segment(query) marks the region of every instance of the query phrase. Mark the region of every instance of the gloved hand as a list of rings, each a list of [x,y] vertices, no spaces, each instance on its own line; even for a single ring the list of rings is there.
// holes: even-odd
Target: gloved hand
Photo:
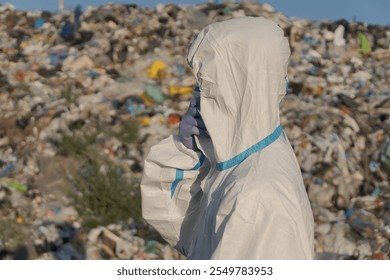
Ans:
[[[195,142],[194,135],[207,135],[205,124],[201,118],[199,111],[200,111],[200,93],[198,88],[196,87],[191,101],[187,113],[183,117],[180,123],[179,128],[179,136],[181,141],[186,147],[195,151],[198,151],[198,149]]]

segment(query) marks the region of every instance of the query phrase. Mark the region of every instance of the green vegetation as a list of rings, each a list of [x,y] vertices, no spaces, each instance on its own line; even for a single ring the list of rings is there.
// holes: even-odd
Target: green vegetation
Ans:
[[[72,128],[76,128],[75,135],[64,135],[60,144],[58,148],[60,154],[67,156],[81,158],[86,158],[91,151],[96,149],[96,140],[97,136],[101,134],[109,136],[113,136],[123,143],[127,144],[135,142],[138,136],[138,124],[133,121],[118,121],[115,126],[110,126],[107,124],[98,124],[96,131],[83,132],[83,126],[80,122],[73,124]]]
[[[82,165],[79,171],[75,176],[73,182],[76,187],[76,192],[70,195],[75,207],[83,220],[84,224],[88,229],[100,225],[107,225],[111,223],[124,222],[130,217],[140,220],[141,214],[141,206],[140,195],[134,183],[130,180],[124,177],[124,173],[122,169],[112,163],[96,158],[91,157]]]
[[[119,140],[124,143],[133,143],[138,136],[138,127],[137,123],[133,122],[130,122],[120,121],[118,127],[112,129],[111,133],[114,136]]]
[[[69,102],[73,102],[77,99],[78,95],[74,93],[74,86],[68,85],[66,88],[61,91],[61,97],[68,101]]]
[[[77,160],[79,164],[67,172],[71,175],[69,179],[71,186],[69,195],[72,204],[77,210],[86,228],[91,228],[101,225],[106,225],[111,223],[126,222],[129,217],[137,219],[141,219],[141,202],[139,189],[131,178],[126,177],[124,169],[111,161],[104,155],[100,153],[101,148],[97,142],[97,137],[113,136],[124,143],[131,143],[135,141],[137,137],[138,128],[136,124],[132,122],[118,122],[117,126],[98,125],[96,131],[83,133],[81,129],[74,132],[74,136],[64,136],[58,148],[60,153],[65,156],[71,157]]]
[[[15,219],[8,217],[0,217],[0,253],[2,250],[6,251],[13,252],[19,247],[25,244],[25,241],[27,237],[26,230],[25,232],[26,226],[24,225],[18,224]]]
[[[93,149],[93,143],[94,145],[96,139],[97,133],[85,133],[87,134],[79,135],[74,135],[72,136],[68,135],[64,135],[62,139],[62,141],[58,148],[60,154],[76,158],[83,158],[87,157],[88,154],[91,149]]]

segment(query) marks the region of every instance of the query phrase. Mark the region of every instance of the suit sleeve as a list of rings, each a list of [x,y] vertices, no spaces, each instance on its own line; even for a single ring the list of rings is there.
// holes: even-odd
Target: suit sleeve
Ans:
[[[157,230],[166,241],[185,255],[188,251],[189,241],[195,224],[198,217],[198,211],[201,198],[203,194],[201,184],[208,171],[208,165],[202,153],[191,150],[187,148],[179,141],[177,136],[170,136],[151,148],[151,149],[145,161],[144,170],[141,182],[142,206],[142,214],[144,219]]]

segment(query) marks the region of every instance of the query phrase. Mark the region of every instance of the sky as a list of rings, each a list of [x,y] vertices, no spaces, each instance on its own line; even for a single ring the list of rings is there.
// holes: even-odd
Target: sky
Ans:
[[[287,16],[294,16],[300,18],[306,18],[316,20],[324,19],[329,20],[334,20],[345,19],[349,21],[357,21],[366,22],[372,24],[377,24],[386,25],[390,24],[390,0],[322,0],[318,1],[312,0],[266,0],[258,2],[271,4],[276,10],[281,12]],[[178,0],[174,1],[164,0],[113,0],[109,1],[105,0],[64,0],[65,7],[72,8],[79,4],[84,8],[88,6],[98,6],[109,2],[122,3],[133,3],[142,6],[146,6],[155,7],[157,3],[194,4],[208,2],[208,0]],[[0,0],[3,4],[7,2],[13,4],[17,9],[24,10],[45,10],[56,11],[58,8],[58,0]]]

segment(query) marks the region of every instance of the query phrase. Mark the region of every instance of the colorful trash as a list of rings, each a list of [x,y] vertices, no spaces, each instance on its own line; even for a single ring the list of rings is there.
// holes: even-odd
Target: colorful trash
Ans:
[[[158,86],[153,84],[146,84],[145,87],[145,94],[156,103],[159,104],[163,103],[165,99],[166,98],[164,94]]]
[[[390,168],[390,141],[387,141],[384,146],[383,151],[381,155],[381,162],[386,166],[389,168]]]
[[[191,94],[193,91],[193,87],[181,87],[173,85],[170,85],[169,88],[169,94],[172,95],[182,95]]]
[[[147,70],[149,78],[155,79],[157,80],[161,80],[166,78],[166,73],[167,65],[162,61],[159,60],[154,62],[153,63]]]
[[[145,127],[150,125],[151,121],[151,118],[147,116],[142,116],[138,118],[138,120],[139,124],[140,124]]]
[[[73,38],[74,36],[75,31],[74,24],[68,21],[67,20],[62,28],[61,27],[60,36],[66,41],[67,41]]]
[[[181,116],[178,114],[170,114],[167,119],[167,123],[171,125],[175,125],[179,124],[181,120]]]
[[[49,58],[52,65],[56,65],[61,62],[65,60],[68,56],[68,51],[66,50],[51,50],[47,52],[49,53],[48,54]]]
[[[0,172],[0,178],[4,177],[6,176],[14,170],[16,166],[14,166],[16,165],[12,163],[7,166],[1,171]]]
[[[7,178],[2,178],[1,180],[0,178],[0,183],[2,183],[9,187],[10,188],[14,189],[19,192],[24,193],[28,190],[28,186],[25,185],[17,181]]]
[[[366,36],[362,32],[358,32],[358,37],[361,43],[361,45],[360,50],[361,54],[366,55],[372,51],[372,49],[371,45]]]
[[[142,98],[136,96],[132,96],[128,99],[127,104],[127,108],[128,112],[132,115],[135,115],[145,110],[145,106],[144,101]]]
[[[24,222],[24,221],[23,217],[19,216],[16,218],[16,222],[19,224],[23,224]]]
[[[74,178],[94,179],[92,167],[86,162],[84,168],[78,168],[60,148],[78,149],[93,148],[106,159],[124,167],[124,175],[136,180],[143,169],[142,162],[151,146],[168,136],[176,133],[196,81],[187,62],[187,47],[197,30],[212,22],[242,15],[265,16],[279,23],[292,46],[289,66],[287,94],[280,106],[280,122],[297,156],[311,200],[315,220],[316,258],[390,259],[390,187],[389,82],[390,36],[388,27],[344,20],[335,22],[288,18],[265,4],[242,1],[237,5],[230,5],[234,1],[222,0],[200,6],[161,5],[156,10],[128,5],[108,4],[95,9],[88,8],[81,17],[81,8],[52,12],[29,12],[0,7],[2,34],[0,45],[2,60],[0,72],[0,206],[0,236],[5,219],[18,231],[29,228],[26,244],[32,244],[37,258],[66,258],[72,254],[67,246],[71,244],[85,250],[84,258],[93,259],[122,258],[129,248],[134,248],[138,259],[162,259],[185,258],[166,244],[147,243],[158,238],[151,229],[142,223],[121,221],[122,228],[110,226],[110,231],[125,242],[120,242],[126,252],[109,251],[97,233],[94,244],[77,243],[66,234],[64,225],[81,230],[81,237],[87,232],[81,216],[65,214],[62,202],[55,201],[63,186]],[[139,129],[139,137],[135,143],[130,142],[131,126],[133,120]],[[68,43],[59,36],[60,28],[70,38]],[[142,237],[146,243],[138,244],[133,235]],[[0,258],[4,256],[3,243],[0,247]],[[5,258],[12,258],[14,252],[9,251]],[[100,232],[105,228],[99,225],[96,229]],[[99,172],[105,173],[107,169],[102,167]],[[280,89],[285,89],[281,79]],[[79,182],[72,182],[75,189]]]
[[[42,17],[38,18],[34,23],[34,28],[37,29],[41,28],[45,22],[44,18]]]

